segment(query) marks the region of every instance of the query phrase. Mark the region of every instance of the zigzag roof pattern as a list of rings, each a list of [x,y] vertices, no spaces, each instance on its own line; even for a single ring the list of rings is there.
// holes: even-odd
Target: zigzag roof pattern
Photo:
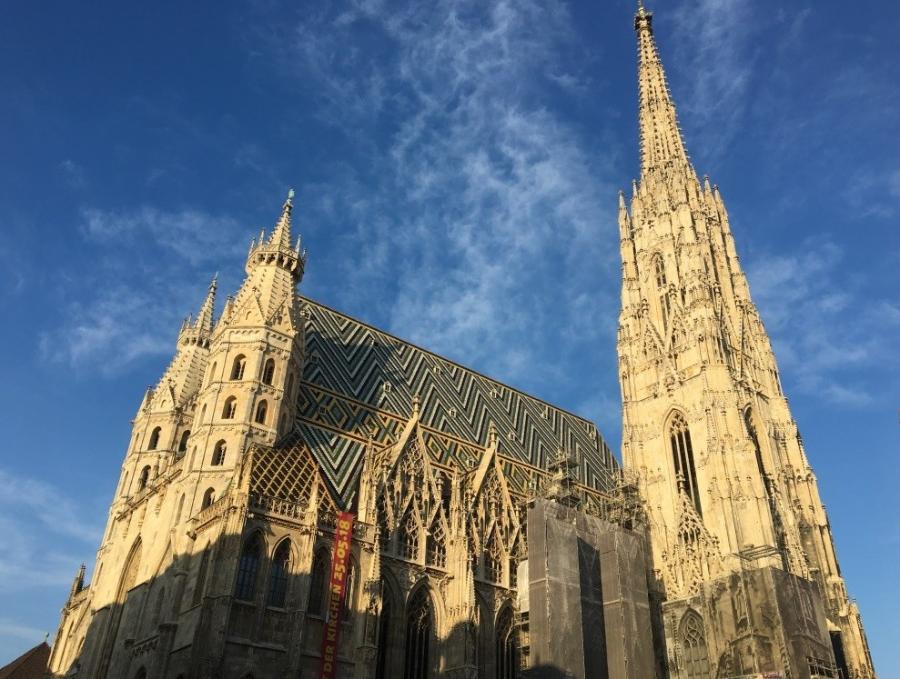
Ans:
[[[499,434],[499,455],[513,491],[526,494],[545,473],[559,446],[578,455],[580,482],[602,491],[613,488],[619,467],[595,424],[310,299],[300,297],[301,313],[305,326],[306,360],[298,397],[294,430],[281,445],[300,436],[309,446],[339,502],[346,505],[352,502],[367,440],[371,436],[377,445],[395,444],[412,413],[413,399],[420,401],[420,423],[432,461],[438,466],[468,470],[477,466],[488,441],[488,428],[493,422]]]

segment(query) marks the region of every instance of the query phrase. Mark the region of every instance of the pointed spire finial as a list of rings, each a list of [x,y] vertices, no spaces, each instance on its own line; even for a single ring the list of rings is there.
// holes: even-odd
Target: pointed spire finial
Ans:
[[[213,327],[215,300],[218,283],[218,272],[216,272],[213,277],[209,285],[206,297],[199,311],[193,327],[199,331],[201,335],[208,337],[212,333]]]
[[[291,215],[293,207],[294,190],[290,189],[282,208],[282,212],[270,237],[268,243],[269,246],[274,246],[286,249],[291,249]]]

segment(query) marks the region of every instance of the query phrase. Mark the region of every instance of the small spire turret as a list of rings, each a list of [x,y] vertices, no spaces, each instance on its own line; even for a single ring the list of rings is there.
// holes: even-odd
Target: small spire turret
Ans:
[[[218,282],[218,272],[213,277],[209,286],[207,295],[201,307],[193,327],[202,336],[208,339],[211,334],[213,329],[215,300]]]
[[[306,257],[306,252],[301,250],[301,242],[299,236],[296,242],[296,246],[292,245],[291,221],[295,191],[291,188],[283,205],[281,213],[270,236],[266,238],[265,229],[261,230],[258,239],[252,242],[248,254],[246,269],[249,275],[252,268],[258,264],[263,263],[274,264],[290,272],[295,284],[302,279]]]

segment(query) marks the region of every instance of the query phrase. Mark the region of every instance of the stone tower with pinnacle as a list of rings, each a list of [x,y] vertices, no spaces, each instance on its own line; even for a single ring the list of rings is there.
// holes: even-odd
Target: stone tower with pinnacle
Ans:
[[[623,279],[617,343],[623,410],[623,461],[639,478],[648,513],[654,570],[661,598],[668,671],[671,677],[728,676],[780,670],[787,676],[812,676],[815,663],[843,670],[845,677],[874,677],[858,609],[848,596],[837,561],[827,515],[780,382],[776,360],[741,267],[725,207],[718,188],[698,179],[687,153],[654,38],[651,15],[640,2],[635,19],[639,65],[638,75],[641,170],[628,206],[624,194],[619,196],[619,221]],[[799,652],[797,638],[804,636],[817,639]]]

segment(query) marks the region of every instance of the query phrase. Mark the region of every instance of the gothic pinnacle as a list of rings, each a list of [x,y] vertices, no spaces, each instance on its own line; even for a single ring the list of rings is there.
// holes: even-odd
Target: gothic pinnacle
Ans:
[[[207,337],[212,333],[213,327],[215,299],[217,288],[217,284],[218,272],[213,277],[209,286],[207,295],[199,311],[194,327]]]
[[[290,188],[287,198],[284,202],[281,215],[269,240],[267,245],[287,249],[291,249],[291,215],[293,207],[294,190]]]

